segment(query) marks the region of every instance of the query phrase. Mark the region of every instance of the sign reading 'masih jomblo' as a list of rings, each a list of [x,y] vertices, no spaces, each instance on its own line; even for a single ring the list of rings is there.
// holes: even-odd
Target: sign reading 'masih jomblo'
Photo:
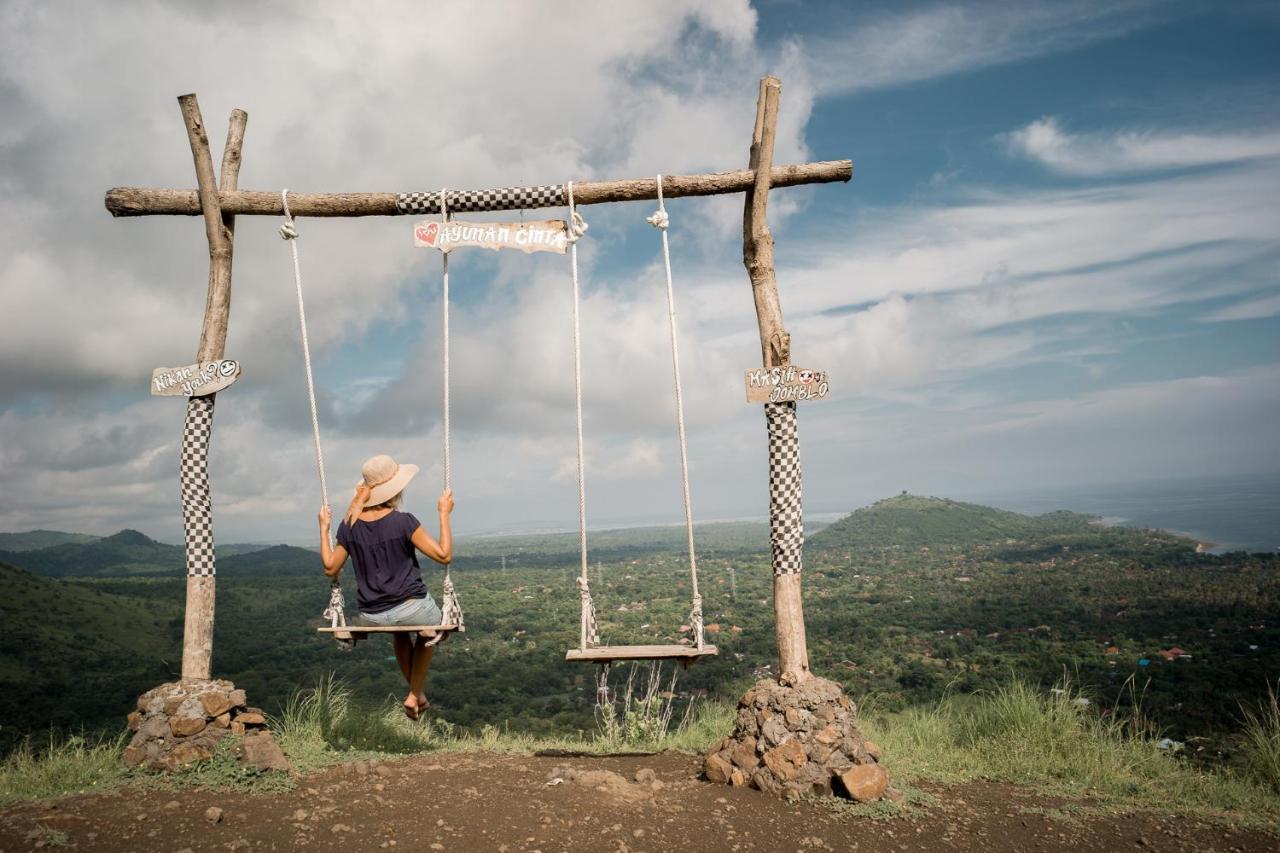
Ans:
[[[223,359],[174,368],[157,368],[152,372],[151,395],[162,396],[202,396],[215,393],[228,387],[238,379],[240,374],[240,365],[236,360]]]
[[[788,365],[783,367],[749,369],[744,372],[747,402],[754,403],[821,400],[826,398],[830,392],[827,371],[806,369]]]
[[[434,248],[446,253],[458,247],[476,247],[492,249],[518,249],[528,253],[537,251],[564,254],[568,245],[568,234],[566,222],[559,220],[522,223],[481,223],[458,221],[425,221],[417,223],[414,228],[415,247]]]

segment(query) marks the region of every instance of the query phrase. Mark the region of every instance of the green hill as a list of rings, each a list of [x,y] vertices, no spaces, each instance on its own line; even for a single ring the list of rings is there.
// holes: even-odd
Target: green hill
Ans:
[[[82,583],[44,578],[0,561],[0,625],[0,719],[0,747],[19,732],[56,726],[60,728],[93,727],[105,722],[118,723],[120,708],[127,708],[140,685],[168,680],[176,666],[181,628],[181,599],[150,601],[108,593]],[[97,708],[102,718],[91,716]]]
[[[182,546],[158,542],[135,530],[125,529],[111,536],[101,538],[84,535],[39,531],[23,534],[2,534],[14,537],[17,544],[32,543],[30,548],[0,548],[0,560],[38,574],[53,577],[103,577],[166,574],[182,574],[185,563],[185,552]],[[269,550],[267,546],[251,544],[231,544],[217,548],[219,560],[256,554]],[[34,544],[46,539],[54,542],[59,536],[68,540],[45,546]],[[34,534],[54,534],[43,537]]]
[[[156,573],[172,570],[179,571],[184,564],[184,553],[181,547],[158,542],[135,530],[125,529],[111,536],[84,543],[73,542],[14,554],[0,552],[0,560],[16,565],[35,573],[52,577],[122,575]]]
[[[982,544],[1044,535],[1085,532],[1089,529],[1091,517],[1074,513],[1058,512],[1033,517],[980,505],[939,498],[910,495],[904,493],[859,509],[814,535],[809,542],[815,548],[886,547],[907,547]]]
[[[303,577],[320,578],[322,570],[318,552],[287,545],[278,545],[250,552],[224,556],[220,553],[216,566],[217,573],[222,576]]]
[[[25,532],[0,533],[0,552],[16,553],[42,549],[65,544],[82,544],[92,542],[99,538],[92,535],[49,530],[33,530]]]

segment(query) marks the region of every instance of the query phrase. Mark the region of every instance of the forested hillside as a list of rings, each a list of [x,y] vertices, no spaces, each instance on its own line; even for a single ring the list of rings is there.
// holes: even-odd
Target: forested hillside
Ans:
[[[994,508],[940,498],[915,496],[904,493],[860,509],[827,527],[811,538],[810,544],[816,547],[833,548],[868,547],[872,548],[936,546],[992,543],[1007,539],[1019,539],[1071,532],[1086,532],[1092,519],[1088,516],[1074,513],[1060,512],[1033,517]]]
[[[91,535],[48,530],[34,530],[25,532],[11,533],[0,533],[0,552],[9,552],[16,553],[51,547],[71,543],[84,543],[91,542],[99,538]]]
[[[952,501],[901,496],[862,509],[814,536],[806,553],[804,588],[812,669],[842,682],[853,696],[888,709],[989,688],[1017,673],[1048,686],[1068,672],[1100,706],[1132,702],[1135,684],[1145,712],[1173,736],[1219,738],[1238,726],[1241,703],[1254,703],[1280,675],[1280,563],[1273,555],[1197,555],[1193,542],[1159,531],[1104,527],[1083,516],[1059,512],[1034,518]],[[442,646],[427,690],[440,717],[464,726],[496,725],[537,733],[593,729],[594,670],[563,662],[578,633],[576,536],[530,536],[460,542],[454,574],[466,610],[468,631]],[[38,731],[53,723],[116,726],[134,695],[177,674],[185,580],[180,561],[159,566],[130,562],[66,571],[93,576],[56,581],[18,572],[21,604],[7,622],[5,659],[20,658],[24,668],[3,671],[30,681],[36,701],[14,700],[3,716],[7,731]],[[220,558],[213,670],[248,689],[254,702],[271,710],[297,688],[333,671],[362,696],[377,700],[402,689],[384,637],[344,654],[316,630],[329,591],[314,551],[281,546]],[[709,635],[722,654],[679,675],[676,693],[734,698],[774,663],[774,647],[767,529],[763,524],[699,525],[699,573]],[[653,529],[591,533],[591,577],[602,633],[608,642],[679,642],[690,610],[688,567],[680,530]],[[438,597],[440,572],[424,559],[429,584]],[[355,610],[349,569],[344,576],[351,611]],[[34,550],[25,556],[38,564],[48,553]]]
[[[87,725],[92,728],[109,722],[136,699],[140,685],[165,679],[171,670],[169,662],[180,659],[180,650],[172,640],[181,633],[181,599],[154,601],[128,594],[114,594],[96,586],[45,578],[0,562],[0,697],[0,750],[25,733],[54,727],[67,730]]]

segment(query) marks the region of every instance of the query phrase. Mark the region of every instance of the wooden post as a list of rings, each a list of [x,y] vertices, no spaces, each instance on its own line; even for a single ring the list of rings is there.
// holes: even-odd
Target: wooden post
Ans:
[[[795,430],[795,402],[766,404],[770,482],[770,528],[774,582],[775,628],[782,682],[793,684],[810,677],[802,602],[800,564],[803,543],[798,442]],[[790,360],[790,339],[783,322],[773,260],[773,242],[766,218],[781,84],[777,78],[766,77],[761,80],[750,158],[755,183],[746,193],[743,233],[743,260],[751,281],[758,322],[764,367],[786,366]]]
[[[183,444],[183,496],[188,572],[181,676],[185,679],[210,679],[215,605],[215,576],[213,572],[213,539],[207,477],[204,468],[215,394],[190,400]],[[222,213],[219,202],[219,186],[215,179],[207,134],[195,94],[178,97],[191,147],[210,255],[206,305],[197,353],[197,363],[221,359],[224,354],[230,308],[234,226],[234,215]],[[236,109],[231,116],[222,162],[221,190],[237,190],[247,113]],[[204,421],[203,443],[198,452],[198,472],[187,470],[194,465],[187,457],[193,416]],[[190,507],[197,503],[205,510],[206,522],[201,526],[192,522]],[[207,572],[193,570],[196,565],[207,566]]]

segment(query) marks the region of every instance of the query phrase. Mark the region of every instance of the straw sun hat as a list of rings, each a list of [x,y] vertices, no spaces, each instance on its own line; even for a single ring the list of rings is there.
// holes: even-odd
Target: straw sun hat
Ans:
[[[363,502],[365,506],[375,506],[386,502],[404,490],[419,470],[419,466],[412,464],[398,464],[390,455],[377,455],[365,461],[362,467],[363,486],[367,487],[369,491]]]

